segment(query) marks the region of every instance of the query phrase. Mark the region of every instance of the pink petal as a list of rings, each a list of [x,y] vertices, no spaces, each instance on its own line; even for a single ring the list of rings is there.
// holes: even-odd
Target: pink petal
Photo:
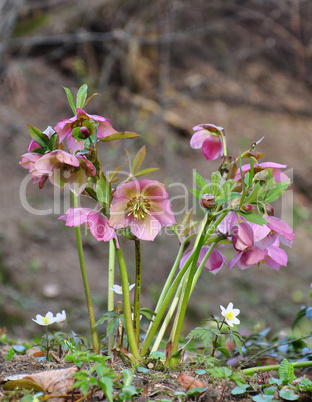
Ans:
[[[258,248],[254,247],[254,248],[248,250],[242,253],[242,255],[238,264],[236,264],[240,267],[238,268],[245,269],[251,266],[259,263],[263,261],[266,256],[267,256],[268,252],[267,250],[262,250]]]
[[[222,234],[226,234],[231,231],[234,225],[236,224],[237,220],[237,213],[234,211],[230,211],[221,222],[218,226],[217,228]]]
[[[130,228],[132,233],[137,237],[140,239],[149,241],[153,241],[160,231],[161,229],[161,225],[159,221],[151,216],[147,215],[145,219],[143,220],[135,220],[133,219],[130,224]]]
[[[242,251],[253,246],[254,240],[254,235],[253,231],[251,227],[248,223],[244,222],[243,222],[238,225],[235,225],[232,230],[232,241],[234,248],[238,251]]]
[[[202,150],[203,154],[208,161],[215,160],[220,156],[223,155],[223,148],[221,138],[217,136],[213,135],[212,135],[204,141],[202,146]]]
[[[70,154],[64,151],[60,150],[56,153],[56,159],[61,163],[69,165],[76,167],[80,166],[79,161],[76,156]]]
[[[280,219],[272,216],[267,216],[266,219],[268,221],[268,225],[267,226],[272,230],[278,233],[280,239],[283,244],[291,247],[293,242],[294,237],[294,233],[287,223]]]
[[[115,230],[111,227],[110,227],[108,222],[108,218],[97,212],[93,211],[91,211],[88,215],[87,219],[89,227],[90,233],[94,236],[96,240],[101,241],[105,241],[103,242],[109,241],[116,237],[116,235]]]
[[[67,136],[66,141],[67,145],[69,150],[71,154],[75,154],[76,152],[81,150],[84,149],[84,140],[80,141],[79,141],[72,136],[71,133]]]
[[[199,149],[202,148],[203,144],[204,141],[211,136],[213,135],[206,130],[201,130],[193,134],[193,135],[190,141],[190,144],[191,148],[195,149]]]
[[[42,173],[46,173],[47,174],[53,171],[56,167],[60,165],[60,162],[56,160],[56,152],[59,152],[57,151],[53,151],[42,156],[35,164],[35,169],[40,172]]]
[[[89,214],[92,210],[89,208],[76,207],[72,207],[70,208],[69,208],[65,215],[60,216],[58,219],[65,220],[66,222],[66,226],[72,227],[73,226],[79,226],[87,221],[88,216]]]
[[[174,214],[172,210],[171,204],[169,200],[168,200],[163,201],[158,203],[152,202],[150,204],[151,207],[149,212],[163,225],[166,226],[170,226],[175,224],[176,220]]]

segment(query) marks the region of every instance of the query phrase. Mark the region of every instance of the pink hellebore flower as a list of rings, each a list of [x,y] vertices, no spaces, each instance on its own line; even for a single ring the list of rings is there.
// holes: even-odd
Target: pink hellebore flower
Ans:
[[[268,221],[267,227],[271,229],[272,232],[276,233],[280,241],[285,245],[291,247],[293,242],[294,237],[294,233],[287,223],[280,219],[272,216],[268,216],[264,218]]]
[[[74,156],[62,150],[55,150],[44,155],[39,159],[36,162],[34,166],[39,173],[49,175],[49,179],[51,183],[61,188],[68,184],[70,189],[75,195],[79,195],[85,188],[87,183],[87,176],[94,176],[96,172],[95,168],[91,162],[86,157],[79,155]]]
[[[112,126],[108,119],[104,117],[96,115],[91,115],[87,114],[83,109],[77,108],[77,114],[73,117],[69,119],[64,119],[57,123],[54,129],[58,133],[59,137],[59,141],[61,144],[66,137],[67,139],[67,144],[70,150],[73,154],[75,151],[83,149],[84,145],[84,140],[78,142],[71,134],[73,129],[77,127],[83,127],[84,121],[89,120],[93,120],[99,123],[97,130],[97,138],[103,138],[108,136],[117,132]]]
[[[214,248],[204,266],[207,270],[215,274],[222,268],[224,262],[228,265],[228,262],[226,258],[222,253],[215,249]],[[197,266],[199,266],[203,260],[205,256],[209,250],[209,246],[203,246],[200,251],[199,257],[197,262]],[[193,250],[192,248],[191,250],[187,251],[182,257],[179,265],[181,270],[181,268],[182,268],[189,257]]]
[[[202,148],[203,154],[207,160],[216,160],[218,157],[223,155],[223,146],[222,142],[221,133],[224,129],[222,127],[216,126],[212,124],[201,124],[194,127],[193,128],[196,132],[192,137],[190,141],[190,145],[193,149],[197,149]]]
[[[72,227],[75,226],[79,226],[85,223],[88,225],[90,232],[96,240],[106,242],[112,240],[114,237],[117,241],[117,237],[114,229],[109,225],[108,218],[100,213],[89,208],[77,207],[78,208],[72,207],[66,212],[66,215],[59,216],[59,219],[66,221],[66,226]]]
[[[280,170],[287,167],[287,165],[284,165],[272,162],[262,162],[264,163],[254,164],[254,174],[256,174],[266,169],[270,169],[272,171],[273,177],[277,182],[281,182],[284,181],[289,180],[289,177],[284,173]],[[244,164],[241,169],[243,173],[244,174],[250,171],[250,164]],[[235,175],[234,179],[238,182],[241,178],[241,173],[240,169],[238,169]]]
[[[111,204],[111,208],[109,224],[116,229],[124,228],[130,226],[131,231],[138,239],[153,241],[160,231],[162,225],[167,226],[174,225],[176,221],[171,208],[171,204],[168,198],[169,196],[164,185],[157,181],[144,179],[142,180],[129,182],[121,185],[113,194],[113,199]]]
[[[30,153],[23,154],[21,157],[22,160],[19,163],[23,168],[28,169],[32,176],[32,180],[33,184],[39,184],[39,188],[42,189],[49,175],[38,172],[35,168],[35,163],[43,156],[41,155],[36,153],[28,152]]]

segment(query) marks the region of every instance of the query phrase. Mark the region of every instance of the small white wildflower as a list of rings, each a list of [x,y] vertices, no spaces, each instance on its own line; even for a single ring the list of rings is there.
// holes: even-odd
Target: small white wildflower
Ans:
[[[62,310],[62,313],[57,313],[56,316],[57,322],[62,323],[66,320],[66,314],[65,310]]]
[[[234,303],[230,302],[227,307],[226,309],[222,306],[220,304],[221,311],[221,315],[225,318],[225,322],[230,326],[232,327],[235,324],[240,324],[240,320],[237,318],[236,317],[240,312],[240,310],[238,309],[233,309],[233,304]]]
[[[121,286],[114,284],[112,288],[109,288],[109,289],[114,291],[115,293],[119,294],[123,294],[123,291],[122,286]],[[130,286],[129,284],[129,291],[130,291],[134,288],[135,284],[131,284]]]
[[[57,317],[54,317],[52,312],[49,312],[45,315],[47,316],[36,315],[36,319],[31,319],[35,322],[40,325],[41,325],[45,326],[50,325],[58,321]]]

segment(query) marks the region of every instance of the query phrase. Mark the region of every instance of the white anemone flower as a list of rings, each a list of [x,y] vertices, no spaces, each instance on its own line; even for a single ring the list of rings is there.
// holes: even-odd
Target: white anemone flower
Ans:
[[[240,324],[240,320],[237,318],[236,317],[240,312],[240,310],[239,309],[235,309],[233,308],[233,304],[234,303],[230,302],[227,307],[226,309],[222,306],[220,304],[221,311],[221,315],[225,318],[225,322],[230,326],[233,327],[234,324]]]
[[[58,323],[63,323],[66,319],[66,314],[65,310],[62,310],[62,313],[58,313],[56,314],[56,318]]]
[[[36,314],[36,319],[31,319],[35,322],[40,325],[45,326],[50,325],[58,321],[57,317],[54,317],[52,312],[49,312],[45,315],[47,316],[37,315]]]
[[[123,294],[123,291],[122,286],[121,286],[114,284],[112,288],[109,288],[109,289],[114,291],[117,294]],[[129,291],[130,291],[134,288],[135,284],[131,284],[130,286],[129,284]]]

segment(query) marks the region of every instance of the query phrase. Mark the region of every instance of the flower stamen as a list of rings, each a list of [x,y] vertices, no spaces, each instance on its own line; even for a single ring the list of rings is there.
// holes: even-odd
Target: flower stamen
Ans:
[[[150,201],[142,196],[132,198],[128,203],[127,206],[128,212],[128,216],[133,215],[136,220],[145,219],[147,215],[151,215],[149,211],[150,209]]]

